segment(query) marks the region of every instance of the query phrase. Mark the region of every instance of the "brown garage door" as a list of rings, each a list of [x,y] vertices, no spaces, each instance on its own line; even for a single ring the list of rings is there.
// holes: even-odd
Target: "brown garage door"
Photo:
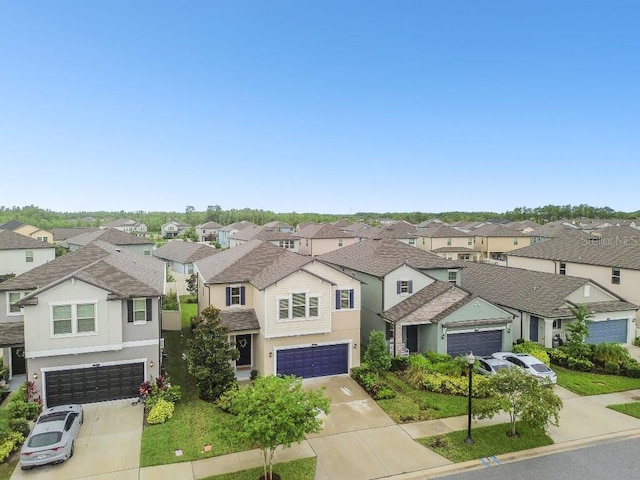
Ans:
[[[72,403],[87,403],[137,397],[140,383],[144,381],[144,363],[132,363],[53,371],[43,373],[46,392],[46,401],[47,407]]]

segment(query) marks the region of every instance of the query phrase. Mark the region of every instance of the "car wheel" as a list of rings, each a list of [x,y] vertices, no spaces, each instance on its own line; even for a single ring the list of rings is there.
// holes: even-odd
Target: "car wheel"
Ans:
[[[74,447],[75,443],[73,441],[72,443],[70,453],[68,458],[69,458],[73,457],[74,451]]]
[[[33,467],[29,466],[21,466],[21,469],[24,471],[29,470]]]

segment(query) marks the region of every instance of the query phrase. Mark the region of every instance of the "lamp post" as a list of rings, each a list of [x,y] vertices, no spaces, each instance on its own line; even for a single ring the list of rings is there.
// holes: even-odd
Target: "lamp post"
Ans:
[[[471,430],[472,408],[472,386],[473,372],[473,368],[475,361],[475,357],[471,351],[467,358],[469,370],[468,375],[469,375],[468,388],[468,422],[467,437],[465,441],[468,445],[475,444],[471,436]]]

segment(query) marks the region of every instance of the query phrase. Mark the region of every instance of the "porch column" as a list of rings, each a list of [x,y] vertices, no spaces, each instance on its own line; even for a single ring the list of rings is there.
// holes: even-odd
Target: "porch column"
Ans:
[[[544,321],[544,344],[545,348],[551,348],[552,346],[553,334],[553,319],[549,319],[545,318]]]

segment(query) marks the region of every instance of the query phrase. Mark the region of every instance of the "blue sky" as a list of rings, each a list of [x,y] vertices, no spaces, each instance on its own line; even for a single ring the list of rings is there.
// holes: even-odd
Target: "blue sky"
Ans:
[[[290,212],[332,213],[479,210],[502,212],[518,207],[581,203],[627,211],[639,210],[637,189],[640,166],[640,4],[635,1],[350,1],[118,1],[100,2],[0,1],[0,206],[34,205],[58,211],[110,210],[183,211],[187,204],[204,211],[208,205]]]

